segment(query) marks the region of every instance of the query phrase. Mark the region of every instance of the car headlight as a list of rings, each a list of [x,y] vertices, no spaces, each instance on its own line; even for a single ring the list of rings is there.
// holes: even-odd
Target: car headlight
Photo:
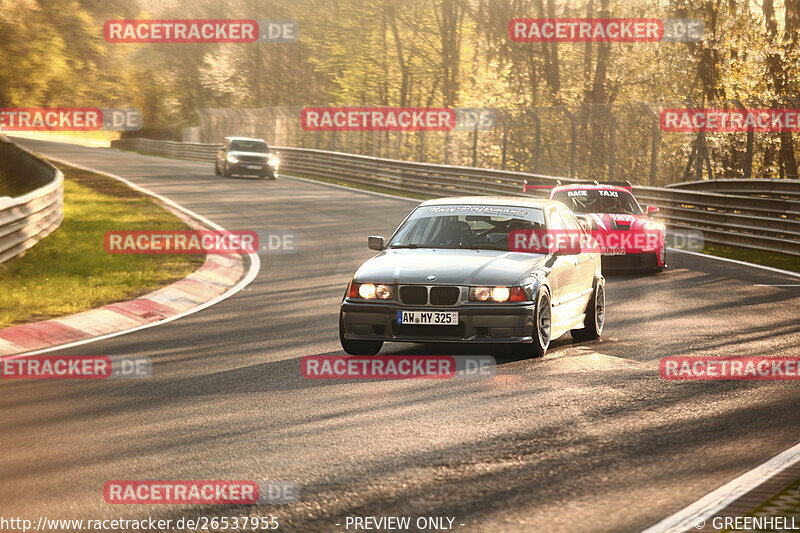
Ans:
[[[650,220],[646,222],[645,221],[644,228],[646,231],[661,231],[664,227],[663,223],[654,220]]]
[[[273,156],[268,158],[268,164],[273,167],[278,167],[280,163],[279,159],[276,157]]]
[[[511,302],[516,302],[527,301],[527,297],[523,288],[519,286],[512,287],[499,286],[495,287],[471,287],[469,293],[469,300],[474,301]]]
[[[235,164],[239,162],[238,158],[230,154],[228,154],[226,158],[228,162],[233,163]]]
[[[359,283],[351,282],[351,284],[347,295],[352,298],[373,299],[378,299],[387,300],[392,298],[393,293],[391,285],[384,284],[364,283]]]

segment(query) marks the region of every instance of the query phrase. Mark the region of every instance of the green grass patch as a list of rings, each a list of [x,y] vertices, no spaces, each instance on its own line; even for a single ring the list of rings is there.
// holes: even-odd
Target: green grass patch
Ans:
[[[786,254],[754,250],[745,248],[706,243],[704,248],[703,253],[711,255],[733,259],[786,270],[796,272],[800,272],[800,259],[796,256]]]
[[[800,479],[793,481],[789,486],[772,496],[763,503],[748,513],[747,516],[776,516],[789,517],[786,524],[791,524],[791,517],[800,515],[800,504],[798,504],[798,495],[800,492]],[[724,530],[728,532],[733,530]]]
[[[0,328],[12,325],[72,314],[114,302],[132,299],[184,278],[202,265],[205,255],[129,255],[109,254],[104,250],[103,239],[106,232],[126,230],[180,230],[191,229],[182,221],[150,198],[111,178],[60,164],[64,177],[64,220],[59,228],[21,256],[0,265]]]

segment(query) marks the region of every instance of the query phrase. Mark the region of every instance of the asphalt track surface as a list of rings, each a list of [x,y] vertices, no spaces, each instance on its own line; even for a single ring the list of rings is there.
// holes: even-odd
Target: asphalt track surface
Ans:
[[[94,519],[120,517],[279,516],[282,531],[343,531],[346,516],[455,516],[454,531],[640,531],[800,441],[800,386],[795,382],[668,382],[659,378],[658,358],[674,355],[734,356],[739,355],[800,356],[800,287],[764,287],[757,284],[797,284],[796,278],[701,257],[672,253],[668,271],[654,276],[609,277],[606,330],[600,341],[577,344],[567,334],[542,360],[500,357],[497,377],[487,380],[413,380],[354,382],[307,380],[300,375],[300,358],[309,354],[341,354],[337,331],[338,306],[347,282],[358,265],[373,254],[365,245],[368,234],[390,234],[414,203],[287,178],[276,182],[214,177],[211,165],[66,144],[24,140],[19,143],[41,153],[126,177],[232,230],[293,230],[299,235],[298,254],[263,256],[260,273],[249,287],[219,304],[175,322],[56,353],[70,354],[147,356],[153,360],[153,376],[148,380],[0,382],[0,517]],[[103,502],[103,483],[117,479],[231,479],[296,481],[302,490],[299,503],[271,506],[205,506],[113,505]],[[486,353],[452,346],[387,344],[382,353],[427,354]]]

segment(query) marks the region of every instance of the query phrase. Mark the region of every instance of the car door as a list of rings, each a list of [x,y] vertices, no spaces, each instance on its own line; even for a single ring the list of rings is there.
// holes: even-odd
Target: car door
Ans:
[[[573,315],[571,302],[575,299],[578,285],[577,268],[579,255],[555,255],[553,259],[553,270],[551,274],[551,287],[553,291],[553,325],[569,320]],[[562,213],[555,206],[549,210],[548,221],[548,233],[551,237],[551,242],[555,242],[559,237],[563,238],[567,231],[567,225]],[[553,278],[556,283],[552,283]]]
[[[571,211],[565,206],[561,204],[557,206],[562,215],[568,231],[577,231],[581,233],[583,247],[582,251],[577,257],[577,276],[576,280],[578,292],[585,291],[592,288],[593,284],[596,264],[595,259],[591,252],[592,248],[580,223]]]

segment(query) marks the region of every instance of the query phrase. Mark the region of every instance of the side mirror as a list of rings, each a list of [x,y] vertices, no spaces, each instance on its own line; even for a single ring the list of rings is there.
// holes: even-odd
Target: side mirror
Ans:
[[[580,215],[576,214],[575,217],[580,224],[583,230],[587,233],[591,233],[592,229],[594,229],[592,221],[589,216],[585,215]]]
[[[653,206],[650,205],[646,206],[646,211],[648,215],[650,215],[655,214],[659,212],[659,208],[657,206]]]
[[[385,242],[384,237],[380,236],[368,236],[368,247],[373,250],[380,251],[385,249]]]
[[[557,236],[555,240],[555,248],[553,255],[559,256],[570,255],[577,255],[582,253],[582,245],[580,236],[576,234],[565,235]]]

